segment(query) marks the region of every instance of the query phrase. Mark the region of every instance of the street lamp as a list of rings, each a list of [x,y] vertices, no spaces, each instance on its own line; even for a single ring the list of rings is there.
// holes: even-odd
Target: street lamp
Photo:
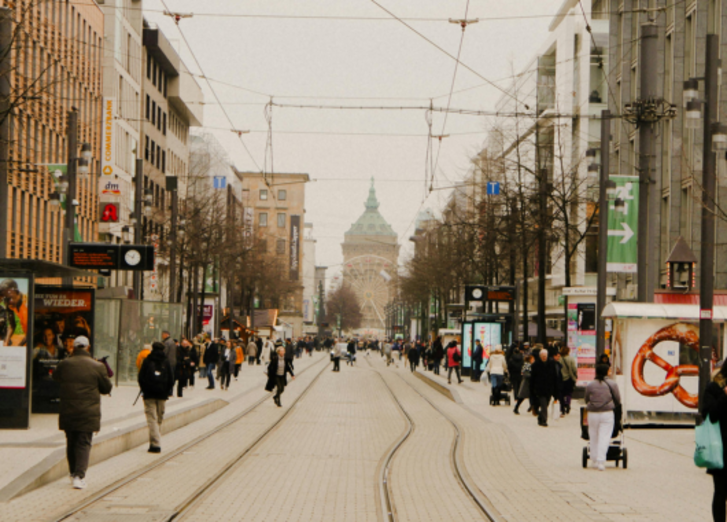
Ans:
[[[183,239],[186,233],[185,228],[186,224],[186,220],[182,219],[179,223],[177,230],[178,238]]]
[[[58,186],[58,190],[60,194],[66,194],[68,190],[69,186],[69,180],[67,175],[61,175],[59,178]]]
[[[52,209],[60,209],[60,195],[58,192],[54,192],[49,195],[49,204]]]
[[[93,157],[91,146],[89,143],[83,143],[81,149],[81,158],[85,160],[86,160],[89,164]]]
[[[83,158],[78,158],[78,164],[77,171],[79,175],[80,179],[85,180],[88,178],[89,172],[89,161]]]
[[[124,243],[128,244],[130,243],[131,229],[130,227],[126,225],[122,227],[122,236]]]
[[[152,213],[152,209],[153,193],[152,189],[144,189],[143,213],[146,218],[150,217]]]

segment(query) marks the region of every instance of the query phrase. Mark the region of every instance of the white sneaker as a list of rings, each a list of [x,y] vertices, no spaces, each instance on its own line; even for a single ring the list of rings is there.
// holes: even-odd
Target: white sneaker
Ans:
[[[603,462],[599,462],[598,465],[598,470],[601,471],[605,471],[605,463]]]
[[[79,477],[74,477],[73,480],[73,488],[76,489],[84,489],[88,486],[85,480]]]
[[[69,474],[69,481],[72,486],[74,481],[74,476],[71,474]]]

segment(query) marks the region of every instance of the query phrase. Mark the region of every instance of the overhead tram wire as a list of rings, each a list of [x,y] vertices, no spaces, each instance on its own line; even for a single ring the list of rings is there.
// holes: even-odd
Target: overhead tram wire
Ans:
[[[179,33],[188,49],[201,74],[205,75],[204,70],[194,52],[180,25],[178,20],[175,20],[175,24]],[[207,80],[207,84],[212,92],[214,97],[232,128],[236,128],[235,125],[225,107],[222,103],[214,88],[209,80]],[[241,134],[237,133],[239,140],[246,152],[259,172],[262,170],[242,138]],[[171,16],[171,12],[168,7],[165,0],[161,0],[162,4]]]

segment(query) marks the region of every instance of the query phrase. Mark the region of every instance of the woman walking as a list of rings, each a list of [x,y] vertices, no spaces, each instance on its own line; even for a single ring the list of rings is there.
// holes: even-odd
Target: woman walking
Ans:
[[[270,391],[276,388],[276,393],[273,397],[274,402],[278,407],[282,406],[280,398],[287,384],[287,373],[291,375],[293,381],[295,378],[292,366],[289,361],[285,359],[285,348],[281,346],[272,357],[267,369],[268,380],[265,390]]]
[[[452,372],[455,372],[459,385],[463,382],[461,378],[460,368],[461,352],[457,345],[457,341],[451,341],[447,347],[446,356],[448,368],[448,383],[451,384],[451,380]]]
[[[570,348],[564,345],[560,350],[561,358],[559,362],[561,366],[561,372],[563,381],[561,391],[561,401],[560,408],[562,417],[570,413],[571,407],[572,394],[577,380],[577,369],[576,362],[570,354]]]
[[[618,385],[613,381],[607,378],[609,367],[604,364],[597,364],[596,369],[596,379],[588,384],[585,391],[585,398],[588,414],[588,426],[590,445],[590,456],[600,471],[604,471],[607,454],[615,422],[614,410],[621,400]]]
[[[532,411],[532,399],[530,395],[530,384],[531,368],[535,358],[531,355],[527,355],[524,360],[525,361],[522,366],[521,375],[521,379],[519,388],[517,391],[517,401],[514,410],[514,414],[519,414],[519,407],[526,398],[530,400],[530,406],[527,411]]]
[[[222,390],[229,390],[229,387],[231,378],[237,358],[237,354],[232,345],[232,341],[226,341],[225,346],[220,355],[220,382]]]
[[[496,350],[491,354],[487,370],[490,376],[492,394],[497,405],[499,405],[502,384],[504,384],[504,379],[507,368],[504,354],[502,350],[502,345],[497,345]]]
[[[440,367],[441,361],[444,355],[444,349],[442,343],[441,336],[437,336],[433,344],[432,351],[433,366],[433,370],[435,375],[440,375]]]
[[[701,414],[704,419],[713,422],[719,421],[723,450],[727,447],[727,364],[723,364],[715,374],[705,390]],[[727,469],[710,469],[706,472],[712,476],[714,485],[712,508],[713,520],[717,522],[724,522],[727,518],[726,508],[727,502]]]

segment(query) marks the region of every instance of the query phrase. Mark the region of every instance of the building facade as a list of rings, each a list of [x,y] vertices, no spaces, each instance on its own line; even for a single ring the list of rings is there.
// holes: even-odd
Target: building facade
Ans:
[[[78,151],[73,152],[79,157],[81,142],[90,144],[93,155],[89,168],[89,176],[80,178],[77,186],[76,229],[75,237],[94,242],[98,236],[98,175],[100,171],[102,95],[102,58],[104,27],[104,14],[95,2],[68,0],[40,3],[28,0],[15,2],[0,1],[0,5],[13,9],[14,44],[11,53],[10,141],[7,168],[7,201],[0,201],[3,214],[0,219],[6,220],[7,235],[1,239],[6,257],[14,258],[39,259],[63,263],[63,233],[65,213],[50,204],[52,194],[59,191],[59,179],[50,172],[60,172],[68,162],[67,137],[69,112],[75,109],[78,115]]]
[[[342,245],[343,259],[343,284],[351,287],[357,294],[363,317],[359,334],[381,337],[385,334],[386,324],[386,307],[395,296],[398,272],[398,260],[400,248],[397,235],[379,211],[379,206],[372,177],[368,198],[365,203],[365,211],[345,234]]]

